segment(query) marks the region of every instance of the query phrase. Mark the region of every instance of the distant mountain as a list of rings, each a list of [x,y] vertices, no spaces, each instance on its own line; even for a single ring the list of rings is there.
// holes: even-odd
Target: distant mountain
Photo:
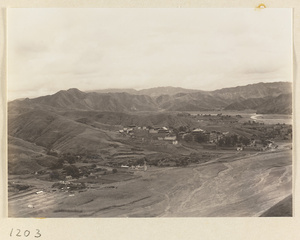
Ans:
[[[120,93],[98,93],[92,92],[88,93],[82,92],[77,89],[70,89],[68,90],[60,91],[52,95],[45,96],[32,99],[26,99],[22,101],[17,100],[9,103],[9,109],[13,111],[19,108],[19,110],[24,111],[24,109],[30,110],[37,109],[54,109],[61,110],[74,109],[87,110],[110,111],[116,112],[133,111],[152,111],[157,109],[156,103],[150,96],[142,95],[132,95],[124,92]]]
[[[178,87],[173,87],[167,86],[169,87],[159,87],[147,89],[141,90],[137,92],[140,94],[147,95],[153,97],[157,97],[163,95],[168,95],[172,96],[181,93],[185,93],[200,92],[204,92],[204,91],[188,89],[186,89]]]
[[[152,111],[197,111],[221,109],[230,110],[239,110],[252,109],[260,112],[277,113],[291,113],[291,103],[292,84],[287,82],[275,82],[273,83],[261,83],[222,89],[213,91],[204,91],[187,89],[170,87],[161,87],[141,90],[127,89],[116,89],[93,92],[83,92],[77,89],[62,90],[52,95],[45,96],[32,99],[16,100],[9,103],[9,112],[17,114],[26,112],[32,110],[64,111],[69,109],[73,109],[89,111],[91,110],[117,112]],[[276,102],[281,108],[272,105]]]
[[[156,97],[156,102],[161,109],[172,111],[198,111],[218,109],[233,110],[240,110],[251,109],[255,110],[269,99],[277,97],[282,94],[291,94],[292,90],[292,84],[287,82],[276,82],[274,83],[265,83],[251,84],[246,86],[242,86],[230,88],[226,88],[214,91],[206,92],[208,91],[189,91],[189,90],[171,95],[166,94]],[[274,109],[275,113],[279,111]]]
[[[139,94],[139,91],[134,89],[129,88],[127,89],[110,88],[108,89],[104,89],[92,90],[86,91],[87,93],[91,92],[102,93],[121,93],[125,92],[123,93],[135,94]]]
[[[106,93],[119,93],[123,92],[131,94],[140,95],[147,95],[153,97],[157,97],[163,95],[170,95],[170,96],[174,95],[178,93],[183,93],[198,92],[201,90],[183,89],[185,88],[166,86],[168,87],[160,87],[145,89],[140,90],[130,89],[119,89],[115,88],[107,89],[95,90],[87,91],[87,92]]]
[[[251,84],[244,86],[240,86],[229,88],[225,88],[218,90],[212,91],[211,93],[215,96],[228,100],[231,100],[232,102],[245,100],[251,98],[259,98],[272,97],[276,97],[282,94],[292,93],[292,84],[289,82],[274,82],[272,83],[263,83]]]
[[[178,93],[175,95],[171,96],[167,95],[163,95],[156,98],[156,101],[160,108],[165,109],[171,111],[202,111],[216,109],[224,108],[228,103],[222,99],[214,96],[208,92],[195,92],[191,93]]]

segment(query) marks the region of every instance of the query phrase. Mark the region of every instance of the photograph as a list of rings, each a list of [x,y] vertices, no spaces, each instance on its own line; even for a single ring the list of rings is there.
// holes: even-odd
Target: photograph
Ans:
[[[47,8],[8,8],[7,13],[7,205],[9,218],[175,218],[238,217],[293,217],[293,141],[294,137],[293,94],[293,32],[292,9],[288,8]]]

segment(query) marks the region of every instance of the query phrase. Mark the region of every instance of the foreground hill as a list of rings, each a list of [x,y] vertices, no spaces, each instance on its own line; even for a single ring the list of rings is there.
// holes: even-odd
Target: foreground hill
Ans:
[[[53,113],[47,111],[37,110],[36,111],[32,111],[19,115],[9,116],[8,123],[8,135],[13,137],[22,139],[29,142],[45,148],[49,150],[54,149],[61,152],[71,151],[77,153],[84,150],[97,152],[108,147],[111,142],[109,137],[104,132],[85,124],[80,123]]]
[[[19,138],[8,136],[8,174],[24,174],[40,170],[44,168],[49,168],[52,164],[57,162],[57,158],[53,156],[47,155],[47,149],[30,142],[23,140]]]

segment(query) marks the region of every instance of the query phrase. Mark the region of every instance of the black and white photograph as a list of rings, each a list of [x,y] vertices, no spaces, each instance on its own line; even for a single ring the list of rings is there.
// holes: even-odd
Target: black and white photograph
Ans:
[[[8,218],[146,218],[259,217],[293,217],[293,47],[292,10],[287,8],[89,8],[9,8],[7,12],[7,176]]]

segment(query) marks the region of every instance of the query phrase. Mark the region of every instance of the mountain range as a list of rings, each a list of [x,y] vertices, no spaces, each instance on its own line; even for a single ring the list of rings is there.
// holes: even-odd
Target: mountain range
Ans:
[[[213,91],[204,91],[180,88],[176,87],[160,87],[140,90],[130,89],[109,89],[84,92],[74,88],[67,90],[63,90],[51,95],[30,99],[15,100],[8,103],[9,112],[20,113],[38,109],[45,110],[45,109],[58,111],[69,110],[87,110],[118,112],[163,111],[200,111],[221,109],[228,110],[237,110],[237,111],[250,109],[260,113],[287,114],[292,114],[292,84],[288,82],[275,82],[271,83],[261,83],[222,89]]]

